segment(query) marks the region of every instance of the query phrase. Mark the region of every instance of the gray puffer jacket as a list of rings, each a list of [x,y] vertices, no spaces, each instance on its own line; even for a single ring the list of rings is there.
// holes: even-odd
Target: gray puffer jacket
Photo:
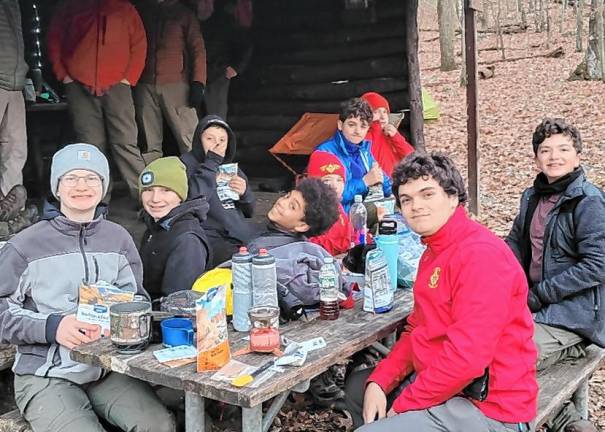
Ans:
[[[77,311],[80,284],[84,280],[91,282],[103,280],[124,290],[148,296],[142,288],[143,271],[141,261],[132,239],[124,228],[100,216],[88,223],[78,223],[70,220],[51,207],[46,210],[45,219],[19,233],[0,250],[0,338],[0,343],[17,344],[17,352],[13,369],[16,374],[63,378],[78,384],[91,382],[101,378],[101,368],[74,362],[70,357],[70,350],[56,342],[56,332],[62,318]]]
[[[24,86],[25,78],[28,68],[24,58],[24,46],[21,22],[21,15],[18,0],[0,0],[0,88],[9,91],[21,91]]]
[[[537,296],[543,306],[534,316],[536,322],[564,328],[577,334],[605,348],[605,199],[601,190],[588,181],[583,173],[567,187],[548,216],[545,224],[542,276],[542,281],[530,288]],[[535,192],[533,186],[524,192],[521,199],[520,211],[506,240],[509,245],[527,272],[531,258],[531,252],[524,248],[523,235],[525,222],[530,200],[535,199]]]

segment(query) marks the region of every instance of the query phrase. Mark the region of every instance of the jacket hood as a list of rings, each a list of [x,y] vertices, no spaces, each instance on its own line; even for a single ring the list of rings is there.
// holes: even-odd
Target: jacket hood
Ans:
[[[201,135],[204,130],[211,126],[219,126],[226,130],[228,135],[228,140],[227,149],[224,157],[222,163],[230,163],[234,158],[236,150],[236,137],[230,126],[219,115],[207,115],[199,121],[193,136],[191,152],[198,162],[200,163],[204,162],[206,158],[206,154],[202,146],[201,139]]]
[[[191,215],[195,218],[199,220],[200,224],[206,220],[209,209],[209,205],[205,197],[201,196],[184,202],[172,210],[165,216],[157,222],[145,211],[145,222],[147,226],[151,228],[152,226],[156,225],[167,231],[169,231],[175,222],[187,215]]]
[[[42,213],[41,220],[51,220],[61,216],[66,217],[60,210],[60,204],[58,200],[53,197],[48,197],[43,203],[43,208]],[[100,203],[95,210],[94,219],[105,218],[108,212],[108,207],[105,203]]]

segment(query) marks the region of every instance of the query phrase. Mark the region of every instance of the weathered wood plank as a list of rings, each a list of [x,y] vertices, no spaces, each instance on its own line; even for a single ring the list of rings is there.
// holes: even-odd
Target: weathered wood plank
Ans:
[[[5,345],[1,344],[0,347],[0,371],[11,368],[14,361],[15,355],[15,347],[12,345]]]
[[[0,416],[0,432],[32,432],[30,425],[25,421],[18,410],[14,410]]]
[[[360,302],[354,310],[344,310],[337,321],[322,321],[317,319],[307,322],[300,320],[280,328],[280,333],[294,341],[301,341],[321,336],[326,340],[327,345],[324,349],[310,352],[304,366],[287,368],[283,373],[277,374],[258,388],[236,388],[227,383],[214,381],[210,379],[213,372],[197,373],[194,364],[172,369],[161,365],[154,358],[152,352],[161,346],[153,346],[143,353],[132,356],[119,355],[108,340],[80,346],[71,352],[74,360],[96,365],[150,382],[195,393],[208,398],[247,408],[251,408],[289,389],[295,384],[317,376],[330,366],[381,339],[393,331],[411,311],[413,304],[412,292],[408,290],[399,290],[396,295],[395,307],[390,313],[376,315],[362,311]],[[237,359],[251,365],[260,366],[269,360],[271,356],[258,354],[247,354]],[[230,345],[233,353],[247,344],[242,333],[230,332]]]
[[[569,400],[579,386],[593,374],[605,361],[605,350],[593,345],[587,348],[587,353],[586,357],[575,360],[564,360],[543,371],[538,374],[539,393],[538,410],[538,414],[535,420],[535,426],[539,427],[549,420],[554,417],[565,402]]]

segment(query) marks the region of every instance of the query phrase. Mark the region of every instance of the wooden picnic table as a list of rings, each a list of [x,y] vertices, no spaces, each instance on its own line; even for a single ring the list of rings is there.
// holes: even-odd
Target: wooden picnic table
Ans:
[[[155,350],[162,349],[162,345],[152,345],[145,352],[135,355],[120,355],[107,338],[74,348],[70,354],[74,360],[128,375],[147,382],[185,391],[186,415],[186,432],[204,432],[204,397],[242,407],[242,432],[255,432],[268,431],[273,419],[294,387],[300,387],[338,362],[390,335],[412,311],[413,297],[410,289],[398,289],[395,295],[394,307],[391,312],[380,314],[365,313],[361,308],[361,301],[356,302],[355,309],[341,310],[340,317],[332,322],[315,319],[308,321],[302,319],[280,327],[280,334],[293,341],[300,342],[321,336],[325,339],[327,347],[309,352],[305,364],[299,367],[284,366],[284,372],[275,374],[256,388],[252,387],[237,388],[226,382],[210,379],[214,372],[197,373],[195,364],[172,368],[160,364],[151,353]],[[268,354],[248,354],[236,357],[240,362],[260,367],[273,357]],[[230,329],[229,336],[232,353],[248,344],[244,338],[248,333],[235,332]],[[278,396],[263,419],[262,403]]]

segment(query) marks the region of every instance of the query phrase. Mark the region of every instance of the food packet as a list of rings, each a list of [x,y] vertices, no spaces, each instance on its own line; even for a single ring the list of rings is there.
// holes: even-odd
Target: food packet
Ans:
[[[225,306],[226,292],[225,286],[221,285],[210,289],[200,298],[196,302],[197,348],[197,372],[211,371],[219,369],[229,362],[231,357],[228,336]]]

